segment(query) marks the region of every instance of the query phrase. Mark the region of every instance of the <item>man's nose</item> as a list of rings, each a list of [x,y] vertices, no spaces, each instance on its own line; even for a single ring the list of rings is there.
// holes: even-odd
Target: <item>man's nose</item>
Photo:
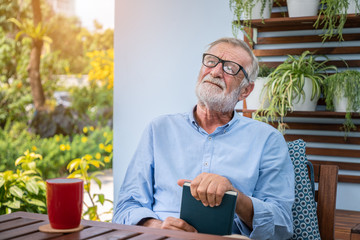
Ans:
[[[210,73],[212,77],[222,77],[224,72],[223,71],[223,67],[221,62],[220,62],[214,67],[213,67]]]

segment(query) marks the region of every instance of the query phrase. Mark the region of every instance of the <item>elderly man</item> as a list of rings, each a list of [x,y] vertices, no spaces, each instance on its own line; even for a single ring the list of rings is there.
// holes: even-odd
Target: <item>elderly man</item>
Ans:
[[[219,205],[225,192],[229,190],[238,191],[233,229],[233,233],[239,233],[257,239],[289,239],[292,235],[292,217],[291,210],[294,199],[294,176],[292,164],[289,157],[287,145],[282,135],[269,125],[241,116],[234,111],[237,102],[245,99],[253,89],[258,70],[257,58],[243,41],[231,38],[222,38],[210,44],[209,48],[204,54],[196,88],[198,103],[190,113],[160,116],[152,121],[145,130],[129,167],[120,191],[112,222],[126,224],[134,224],[157,228],[172,229],[187,231],[197,231],[179,217],[182,186],[185,181],[191,180],[191,194],[205,205],[211,207]]]

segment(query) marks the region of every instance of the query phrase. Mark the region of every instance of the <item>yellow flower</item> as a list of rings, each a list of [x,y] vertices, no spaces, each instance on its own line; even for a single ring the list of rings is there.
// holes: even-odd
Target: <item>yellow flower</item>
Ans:
[[[36,151],[37,149],[37,147],[36,146],[32,146],[32,151]]]
[[[66,149],[66,146],[63,144],[60,145],[60,150],[63,151],[67,150]]]
[[[109,161],[110,163],[110,158],[111,157],[108,156],[104,157],[104,162],[108,163]]]
[[[86,127],[84,127],[83,130],[84,133],[87,133],[88,132],[88,128]]]
[[[107,132],[104,132],[103,135],[105,138],[109,135],[108,134]]]
[[[68,152],[71,148],[69,144],[66,144],[66,149]]]
[[[105,147],[105,151],[110,153],[111,151],[112,153],[112,145],[110,144]]]
[[[104,147],[105,147],[103,143],[100,143],[99,146],[100,149],[104,149]]]
[[[86,154],[83,158],[89,161],[90,160],[92,159],[92,156],[88,154]]]
[[[99,152],[97,153],[96,153],[95,157],[96,159],[100,159],[101,158],[101,154]]]
[[[83,143],[87,142],[87,136],[86,138],[85,136],[81,138],[81,140]]]
[[[55,141],[58,142],[60,141],[60,138],[57,134],[55,137]]]
[[[88,128],[92,131],[94,131],[95,130],[93,126],[91,126]]]

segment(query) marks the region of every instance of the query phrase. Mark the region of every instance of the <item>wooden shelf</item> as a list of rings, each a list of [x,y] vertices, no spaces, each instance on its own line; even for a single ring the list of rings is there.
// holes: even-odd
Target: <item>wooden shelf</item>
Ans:
[[[299,117],[318,118],[345,118],[346,113],[344,112],[321,111],[320,111],[293,111],[295,112],[290,112],[285,116],[288,117]],[[247,110],[237,109],[236,111],[238,112],[249,113],[251,114],[255,112],[257,110]],[[352,113],[351,116],[354,119],[360,119],[360,113]]]
[[[264,19],[265,20],[259,19],[253,19],[251,22],[251,27],[256,28],[260,32],[264,31],[269,32],[274,31],[293,30],[306,30],[315,29],[313,26],[319,16],[311,16],[309,17],[283,17]],[[346,22],[344,28],[353,28],[360,27],[360,15],[352,14],[348,14]],[[321,25],[318,29],[322,29]],[[241,25],[243,22],[241,20]],[[323,19],[323,17],[320,18]]]

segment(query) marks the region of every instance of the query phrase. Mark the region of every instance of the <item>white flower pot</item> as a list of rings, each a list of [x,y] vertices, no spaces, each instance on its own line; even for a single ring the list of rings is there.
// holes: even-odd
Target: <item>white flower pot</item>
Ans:
[[[260,108],[260,107],[264,108],[268,108],[269,107],[269,103],[268,99],[265,99],[265,95],[266,90],[263,91],[264,86],[268,80],[268,78],[266,77],[258,77],[255,81],[254,89],[253,90],[250,95],[246,98],[247,109],[256,110]],[[262,104],[263,102],[263,106],[261,106]]]
[[[287,0],[287,5],[289,17],[298,17],[313,16],[317,16],[318,14],[319,4],[319,0]]]
[[[296,111],[315,111],[317,104],[318,100],[320,96],[315,96],[313,100],[311,100],[312,88],[313,88],[312,84],[311,79],[307,78],[305,78],[304,89],[303,87],[305,94],[305,99],[301,95],[300,100],[298,97],[293,99],[293,110]]]
[[[340,97],[334,96],[333,102],[334,106],[334,111],[337,112],[347,112],[348,97],[344,97],[344,92],[342,89],[341,94],[341,96]],[[351,109],[351,112],[360,112],[353,109]]]
[[[267,2],[264,9],[263,14],[261,17],[261,12],[262,4],[261,0],[257,0],[256,4],[255,5],[252,10],[251,15],[251,19],[266,19],[270,18],[272,9],[273,1],[274,0],[267,0]],[[269,5],[269,1],[271,2]],[[249,19],[248,16],[247,18]]]

